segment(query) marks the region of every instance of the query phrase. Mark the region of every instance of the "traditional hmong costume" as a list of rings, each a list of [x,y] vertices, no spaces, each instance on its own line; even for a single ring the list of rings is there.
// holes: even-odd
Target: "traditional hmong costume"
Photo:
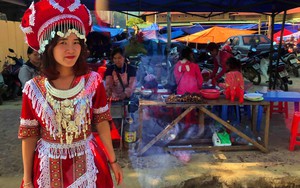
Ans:
[[[80,187],[85,188],[98,188],[102,187],[104,188],[113,187],[113,185],[106,157],[102,148],[96,142],[91,131],[91,126],[105,120],[111,120],[109,109],[107,104],[106,97],[100,96],[105,94],[105,90],[100,77],[98,73],[92,72],[90,74],[76,78],[72,89],[68,90],[58,90],[52,87],[48,80],[44,77],[39,76],[26,83],[23,92],[23,100],[19,133],[19,138],[36,137],[40,137],[36,147],[33,171],[33,179],[34,187],[49,188],[63,187],[76,188]]]

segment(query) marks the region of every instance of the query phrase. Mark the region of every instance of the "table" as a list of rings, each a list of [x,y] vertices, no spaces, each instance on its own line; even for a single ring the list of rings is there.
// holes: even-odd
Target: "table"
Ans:
[[[295,111],[299,111],[300,93],[298,92],[292,92],[274,91],[270,91],[264,94],[263,95],[265,101],[274,102],[294,102],[294,109]]]
[[[199,109],[200,112],[209,116],[224,126],[231,131],[235,133],[239,136],[243,138],[253,145],[222,146],[206,146],[190,147],[187,149],[200,150],[229,150],[252,149],[258,149],[264,152],[268,152],[268,138],[269,134],[270,112],[270,102],[264,101],[257,102],[245,101],[242,105],[248,105],[252,106],[252,118],[251,125],[253,129],[255,123],[256,107],[259,106],[263,106],[266,110],[265,126],[264,137],[261,143],[258,142],[249,137],[229,123],[225,121],[207,109],[207,106],[224,105],[240,105],[237,101],[233,102],[226,100],[222,95],[219,99],[213,100],[207,100],[207,103],[203,104],[168,104],[163,101],[140,100],[139,113],[139,124],[138,135],[139,143],[137,151],[138,155],[140,155],[147,151],[147,150],[164,136],[185,116],[193,109]],[[143,109],[149,106],[163,106],[173,108],[175,107],[187,109],[183,112],[170,123],[154,138],[148,143],[144,146],[142,146],[142,141],[143,119]],[[180,149],[184,149],[181,146]]]

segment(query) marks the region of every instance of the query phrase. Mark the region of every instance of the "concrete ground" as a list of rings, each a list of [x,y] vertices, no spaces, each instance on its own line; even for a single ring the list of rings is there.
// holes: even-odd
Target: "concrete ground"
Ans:
[[[271,187],[300,187],[300,149],[299,145],[293,153],[288,150],[289,138],[289,129],[291,125],[293,109],[293,105],[289,104],[289,118],[284,118],[283,114],[273,114],[271,119],[270,128],[269,153],[263,153],[257,150],[251,151],[235,151],[225,152],[221,151],[207,152],[201,152],[191,151],[191,160],[187,163],[183,162],[169,153],[163,152],[162,148],[155,148],[153,154],[141,157],[127,154],[131,152],[117,152],[119,159],[124,171],[124,180],[123,184],[116,187],[128,188],[185,187],[201,187],[205,188],[216,187],[235,187],[239,188],[244,187],[262,188]],[[21,141],[17,139],[18,124],[21,106],[21,99],[14,101],[6,101],[0,107],[0,188],[14,188],[19,187],[22,177]],[[292,78],[294,82],[289,91],[300,91],[300,78]],[[259,89],[266,84],[261,84],[261,86],[249,89],[254,91]]]

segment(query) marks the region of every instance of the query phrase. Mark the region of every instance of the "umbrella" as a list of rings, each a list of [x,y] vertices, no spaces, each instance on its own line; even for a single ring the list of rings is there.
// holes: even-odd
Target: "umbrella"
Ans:
[[[252,34],[256,32],[256,31],[247,30],[243,30],[227,28],[219,27],[216,26],[202,31],[189,35],[175,39],[175,40],[183,42],[199,43],[206,44],[210,42],[221,43],[226,41],[229,37],[237,35]]]

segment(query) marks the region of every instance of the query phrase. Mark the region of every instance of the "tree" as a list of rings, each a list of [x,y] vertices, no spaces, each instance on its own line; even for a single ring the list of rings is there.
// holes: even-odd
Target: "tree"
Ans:
[[[145,23],[144,20],[141,19],[141,18],[131,17],[133,18],[129,18],[127,21],[126,25],[129,27],[131,27],[138,24],[142,24]]]
[[[125,28],[126,26],[126,19],[124,14],[122,13],[116,12],[115,11],[113,15],[114,23],[115,28],[117,25],[121,27],[121,28]]]

